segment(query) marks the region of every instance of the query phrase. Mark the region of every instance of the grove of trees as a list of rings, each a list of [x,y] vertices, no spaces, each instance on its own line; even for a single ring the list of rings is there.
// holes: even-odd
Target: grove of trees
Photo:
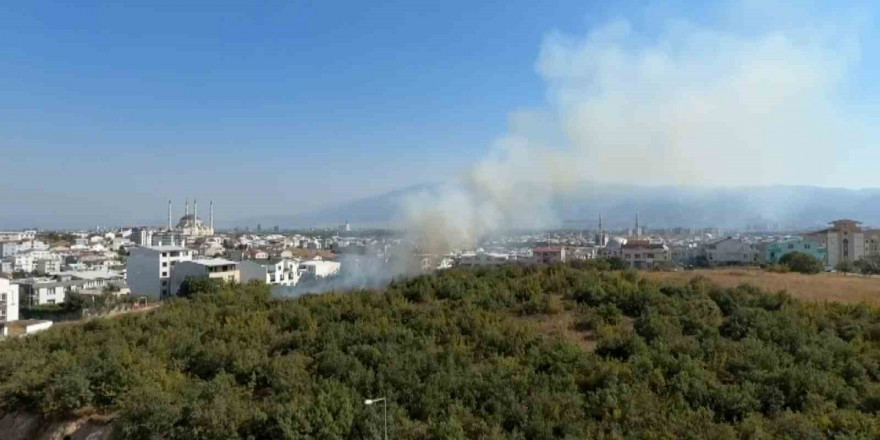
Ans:
[[[381,290],[311,295],[294,300],[272,299],[266,286],[255,284],[202,291],[191,283],[189,297],[170,301],[154,312],[90,321],[0,343],[0,405],[5,412],[28,410],[50,418],[92,412],[113,417],[117,439],[377,439],[382,437],[382,409],[362,404],[365,398],[388,397],[389,438],[406,439],[838,439],[880,439],[880,311],[866,305],[801,303],[782,293],[768,293],[749,286],[724,289],[698,277],[685,285],[666,285],[641,278],[636,272],[613,270],[602,261],[573,265],[450,270],[396,282]],[[544,330],[547,322],[568,322],[565,335]]]

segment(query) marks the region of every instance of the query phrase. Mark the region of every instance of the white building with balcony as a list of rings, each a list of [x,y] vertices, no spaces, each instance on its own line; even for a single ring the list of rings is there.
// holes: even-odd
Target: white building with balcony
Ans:
[[[260,281],[270,285],[289,286],[294,286],[298,283],[300,276],[298,269],[299,265],[299,261],[290,259],[270,259],[268,260],[244,260],[239,264],[239,268],[241,283],[247,283],[251,281]]]

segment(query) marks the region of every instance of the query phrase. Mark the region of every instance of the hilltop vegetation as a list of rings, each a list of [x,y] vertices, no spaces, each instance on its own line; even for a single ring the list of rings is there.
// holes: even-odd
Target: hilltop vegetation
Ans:
[[[25,408],[52,418],[89,412],[112,415],[118,438],[149,439],[306,439],[381,438],[382,408],[363,406],[363,398],[388,396],[390,439],[490,439],[637,438],[651,439],[880,438],[880,313],[869,306],[801,303],[783,294],[768,294],[752,287],[720,288],[701,278],[682,285],[663,285],[632,272],[611,271],[599,261],[590,265],[453,270],[394,283],[385,290],[303,297],[296,301],[271,299],[265,286],[249,285],[173,301],[150,314],[98,320],[0,344],[0,404],[7,413]],[[536,316],[574,316],[573,332],[596,343],[593,351],[542,331]]]

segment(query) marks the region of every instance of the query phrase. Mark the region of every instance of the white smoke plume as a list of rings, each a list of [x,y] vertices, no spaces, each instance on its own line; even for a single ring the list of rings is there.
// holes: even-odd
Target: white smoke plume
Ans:
[[[839,101],[848,73],[859,59],[858,28],[825,22],[791,29],[780,28],[743,32],[707,28],[681,20],[665,20],[660,33],[639,32],[628,20],[616,20],[594,28],[585,37],[550,33],[543,42],[535,68],[547,86],[546,109],[513,112],[508,133],[496,141],[491,153],[456,182],[435,193],[424,193],[405,202],[402,214],[406,225],[436,250],[471,246],[486,234],[503,229],[546,226],[555,223],[550,203],[557,194],[576,189],[579,183],[592,182],[650,185],[669,184],[677,185],[850,184],[834,166],[836,158],[852,146],[864,145],[868,139],[867,122],[845,112]]]

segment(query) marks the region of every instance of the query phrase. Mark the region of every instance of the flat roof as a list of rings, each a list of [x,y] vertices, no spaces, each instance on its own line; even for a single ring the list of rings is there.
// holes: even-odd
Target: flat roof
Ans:
[[[238,263],[233,261],[220,258],[213,258],[209,259],[201,259],[193,260],[190,262],[206,266],[216,266],[233,265],[237,265]]]

